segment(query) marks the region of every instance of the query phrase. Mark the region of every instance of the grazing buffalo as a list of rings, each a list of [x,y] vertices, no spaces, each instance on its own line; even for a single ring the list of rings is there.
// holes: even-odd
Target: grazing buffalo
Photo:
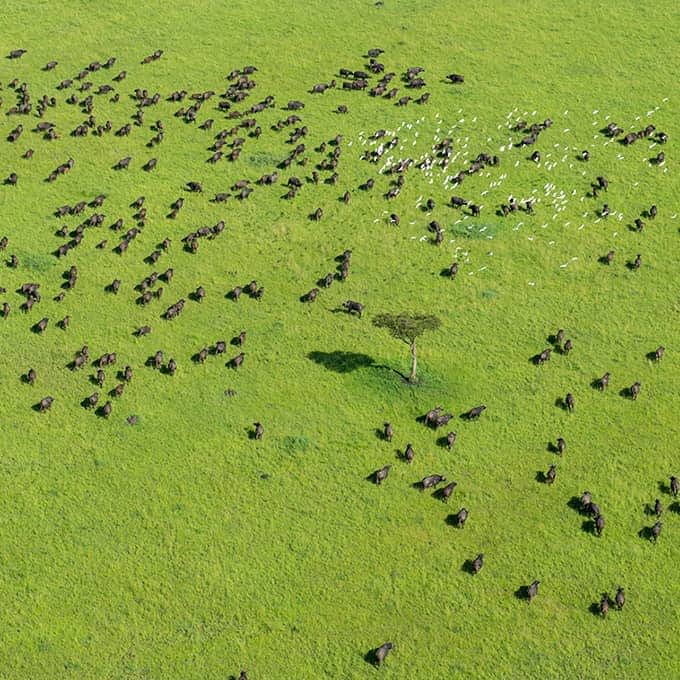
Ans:
[[[424,421],[427,426],[431,426],[435,424],[443,409],[443,406],[437,406],[426,414],[424,418]]]
[[[657,207],[654,203],[650,208],[648,212],[649,218],[654,220],[657,214]]]
[[[469,514],[468,510],[465,508],[461,508],[455,517],[455,524],[457,528],[463,528],[468,518]]]
[[[177,365],[174,359],[170,358],[167,365],[167,373],[170,375],[174,375],[176,371]]]
[[[636,270],[640,269],[641,265],[641,254],[637,254],[635,259],[632,264],[632,268]]]
[[[675,498],[677,497],[680,490],[680,483],[677,477],[671,475],[670,480],[670,488],[672,496]]]
[[[384,424],[383,437],[385,441],[391,442],[393,437],[393,432],[394,434],[393,428],[390,422],[385,422]]]
[[[608,265],[612,263],[615,255],[615,251],[613,250],[609,250],[605,256],[605,260]]]
[[[415,454],[414,450],[411,443],[409,443],[406,448],[404,452],[404,458],[409,464],[413,461]]]
[[[655,350],[654,354],[654,358],[656,362],[661,360],[663,356],[665,351],[665,347],[664,346],[660,346]]]
[[[393,648],[394,646],[392,642],[386,642],[374,650],[373,656],[374,658],[374,663],[376,667],[380,667],[383,663],[388,654]]]
[[[107,419],[110,415],[112,411],[112,403],[108,400],[104,405],[101,410],[101,415]]]
[[[26,375],[26,382],[31,385],[35,384],[36,378],[36,371],[32,368],[30,368]]]
[[[35,328],[36,332],[41,333],[42,333],[46,330],[49,320],[47,317],[44,317],[36,324],[34,328]]]
[[[605,520],[602,514],[598,513],[595,518],[595,532],[598,537],[601,536],[605,527]]]
[[[659,516],[660,517],[663,511],[663,506],[660,500],[661,499],[656,498],[655,501],[654,508],[654,512],[658,519]]]
[[[615,602],[618,610],[622,610],[624,606],[625,602],[625,593],[624,589],[620,586],[618,586],[615,598]]]
[[[540,580],[534,580],[528,587],[526,593],[526,598],[530,604],[533,599],[538,593],[538,589],[540,584]]]
[[[303,296],[303,300],[306,302],[312,303],[316,301],[319,292],[319,288],[314,287],[316,288],[313,288],[309,291]]]
[[[447,424],[453,417],[453,413],[446,413],[439,416],[435,419],[434,424],[435,430]]]
[[[644,227],[644,223],[642,219],[638,218],[637,217],[634,221],[636,227],[636,231],[641,232],[643,231]]]
[[[444,502],[448,502],[448,501],[456,487],[457,483],[454,481],[446,485],[441,491],[441,497]]]
[[[484,565],[484,553],[479,553],[473,561],[471,566],[473,574],[478,574],[481,570]]]
[[[139,337],[145,336],[151,332],[151,327],[149,326],[142,326],[138,328],[137,328],[135,332],[135,335]]]
[[[535,362],[538,366],[550,360],[550,357],[552,349],[550,348],[546,348],[537,356]]]
[[[262,439],[264,433],[264,429],[261,423],[259,422],[254,422],[253,424],[255,429],[253,435],[254,439],[258,440]]]
[[[453,279],[457,275],[459,268],[458,262],[454,261],[450,266],[447,271],[449,278]]]
[[[640,392],[641,388],[641,383],[639,382],[635,382],[629,389],[629,391],[630,395],[633,400],[636,400]]]
[[[235,369],[237,369],[243,364],[245,355],[242,351],[241,353],[231,359],[228,363],[229,366]]]
[[[387,465],[382,468],[374,473],[374,479],[376,485],[380,485],[387,477],[391,468],[391,465]]]
[[[608,387],[610,379],[610,374],[611,373],[607,372],[597,381],[598,385],[598,388],[602,391],[603,391]]]
[[[52,396],[47,396],[40,400],[37,406],[39,412],[44,412],[50,409],[54,400]]]
[[[90,396],[86,398],[85,404],[87,408],[94,408],[97,404],[99,400],[99,392],[95,391]]]
[[[564,344],[562,352],[566,355],[570,354],[569,353],[573,348],[573,344],[571,340],[567,339]]]
[[[341,305],[346,309],[348,313],[357,313],[360,318],[361,318],[363,312],[364,306],[362,303],[356,301],[348,300]]]
[[[420,485],[421,489],[424,490],[430,488],[435,488],[439,484],[447,480],[445,477],[437,474],[433,474],[425,477],[421,480]]]
[[[609,609],[610,601],[608,593],[604,593],[600,601],[599,606],[600,615],[605,618],[607,614]]]
[[[663,524],[661,521],[657,521],[653,526],[651,529],[651,535],[654,542],[656,543],[661,532]]]
[[[561,437],[560,436],[557,440],[557,449],[559,454],[562,456],[566,448],[566,444],[565,440]]]
[[[580,506],[581,512],[588,513],[591,505],[592,498],[591,492],[586,490],[583,493],[580,500]]]
[[[567,393],[565,400],[566,407],[568,411],[572,412],[574,409],[575,405],[575,401],[572,393]]]
[[[446,437],[447,447],[450,451],[451,450],[455,443],[457,435],[455,432],[449,432]]]
[[[545,476],[545,483],[551,485],[554,483],[556,476],[556,464],[551,464]]]
[[[467,420],[474,420],[478,419],[481,415],[487,408],[485,405],[479,405],[469,410],[465,415]]]

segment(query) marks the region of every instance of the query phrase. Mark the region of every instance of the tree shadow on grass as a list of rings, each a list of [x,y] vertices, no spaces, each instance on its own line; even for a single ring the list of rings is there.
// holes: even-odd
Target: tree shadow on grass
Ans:
[[[397,370],[385,365],[375,363],[374,359],[370,356],[365,354],[340,350],[330,352],[312,351],[307,354],[307,358],[329,370],[338,373],[349,373],[361,368],[367,368],[386,369],[392,371],[398,375],[404,380],[408,380],[407,376]]]
[[[307,354],[307,358],[322,366],[327,369],[337,373],[349,373],[361,368],[376,366],[373,358],[365,354],[338,350],[331,352],[312,351]]]

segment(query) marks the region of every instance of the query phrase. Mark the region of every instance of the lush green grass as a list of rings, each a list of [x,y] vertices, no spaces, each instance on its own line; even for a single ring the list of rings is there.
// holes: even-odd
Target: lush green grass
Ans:
[[[675,150],[679,131],[676,92],[680,23],[675,3],[586,3],[411,2],[273,3],[130,3],[11,1],[5,9],[2,49],[28,48],[22,60],[0,62],[4,111],[15,103],[9,80],[28,81],[34,102],[45,92],[61,100],[44,118],[56,122],[61,139],[47,143],[31,131],[37,117],[3,116],[0,176],[19,173],[17,187],[0,187],[2,228],[21,264],[0,277],[13,313],[0,323],[0,421],[3,425],[0,473],[0,678],[224,678],[246,667],[251,678],[364,678],[376,674],[363,655],[389,638],[396,647],[379,673],[386,678],[486,678],[677,677],[680,673],[677,560],[680,516],[668,510],[657,546],[637,536],[663,481],[680,472],[677,452],[680,393],[678,358],[678,186]],[[209,100],[198,117],[217,121],[209,133],[172,117],[179,104],[151,106],[129,137],[73,138],[67,133],[86,117],[53,88],[59,81],[114,54],[115,69],[92,74],[97,86],[126,68],[118,105],[96,95],[95,117],[121,127],[134,111],[133,89],[223,92],[229,71],[253,62],[258,85],[242,109],[272,93],[278,106],[256,116],[264,134],[247,142],[238,163],[205,164],[215,132],[232,126]],[[390,181],[360,157],[376,128],[400,132],[395,158],[425,154],[436,137],[453,137],[456,171],[481,151],[498,154],[502,161],[454,191],[485,205],[478,221],[448,209],[444,172],[411,170],[399,199],[383,200]],[[343,134],[338,185],[306,185],[293,202],[281,201],[282,186],[257,188],[248,201],[218,205],[208,199],[243,177],[254,180],[288,154],[287,133],[270,131],[288,99],[303,99],[310,166],[280,173],[305,178],[321,157],[315,146]],[[428,105],[400,107],[357,93],[305,94],[314,83],[330,80],[340,67],[363,68],[366,48],[381,47],[388,72],[421,64],[432,96]],[[131,201],[144,194],[150,219],[125,256],[110,252],[118,237],[106,228],[86,231],[83,245],[59,261],[50,254],[63,240],[53,235],[61,223],[53,209],[105,192],[106,226],[121,216],[133,227]],[[113,350],[136,374],[107,421],[84,410],[79,402],[92,391],[91,370],[73,373],[65,366],[84,343],[94,357]],[[408,368],[408,348],[371,324],[372,314],[406,310],[437,314],[444,325],[419,343],[420,384],[409,387],[395,373]],[[489,408],[479,422],[454,421],[459,441],[450,453],[415,419],[439,402],[457,414],[482,402]],[[665,167],[650,166],[647,140],[624,149],[597,132],[613,119],[628,131],[652,122],[669,134]],[[174,241],[155,269],[176,268],[162,300],[139,308],[133,286],[154,268],[142,261],[165,236]],[[247,329],[243,369],[232,372],[217,356],[195,366],[192,354]],[[508,129],[517,117],[555,122],[538,140],[544,161],[536,167]],[[346,247],[353,250],[350,278],[321,293],[315,306],[298,302]],[[608,525],[601,539],[580,530],[584,519],[567,505],[587,487],[601,506]],[[560,326],[574,342],[574,351],[537,368],[528,361]],[[448,507],[411,484],[435,471],[459,482]],[[223,218],[226,232],[193,255],[181,250],[182,235]],[[599,621],[588,608],[620,583],[627,589],[626,609]],[[511,193],[525,198],[536,190],[536,215],[501,219],[494,210]],[[158,314],[200,284],[208,293],[202,305],[189,301],[180,318],[166,323]],[[24,316],[15,289],[29,279],[42,282],[43,301]],[[267,289],[262,301],[224,299],[227,291],[254,278]],[[179,363],[173,378],[143,366],[158,348]],[[639,235],[628,228],[635,215],[655,201],[660,216]],[[77,286],[62,303],[52,301],[71,263],[80,270]],[[531,607],[514,597],[515,590],[537,578],[542,589]],[[605,199],[581,199],[599,173],[611,180]],[[334,313],[348,297],[366,303],[364,319]],[[166,124],[166,140],[154,150],[144,147],[158,118]],[[50,185],[43,178],[71,155],[76,168]],[[464,505],[471,513],[464,531],[449,526],[445,519]],[[436,249],[426,226],[434,218],[446,228],[445,244]],[[388,462],[394,466],[385,484],[376,488],[365,477]],[[625,217],[597,221],[593,211],[605,200]],[[461,568],[480,551],[487,564],[475,578]],[[613,377],[608,393],[593,390],[589,383],[608,369]],[[555,485],[537,484],[536,474],[558,461]],[[561,434],[568,443],[563,461],[545,448]],[[391,446],[374,435],[386,419],[396,428]],[[411,467],[394,458],[410,441],[417,454]],[[638,379],[643,389],[636,403],[618,393]],[[571,390],[577,409],[569,415],[554,404]],[[46,393],[56,398],[47,415],[30,409]],[[439,276],[455,257],[462,267],[454,282]],[[454,71],[466,74],[465,86],[446,86],[442,77]],[[178,195],[187,201],[176,221],[165,217]],[[134,156],[129,172],[114,172],[110,167],[124,155]],[[658,366],[644,358],[661,343],[668,351]],[[32,366],[39,374],[36,386],[23,385],[19,376]],[[247,438],[256,419],[266,427],[262,442]],[[21,121],[26,129],[16,145],[3,139]],[[203,181],[204,195],[183,192],[187,180]],[[28,331],[44,315],[51,319],[44,336]],[[124,281],[118,297],[103,292],[115,276]],[[161,47],[163,59],[141,67],[141,58]],[[154,330],[147,338],[132,337],[133,329],[148,322]],[[437,201],[431,216],[417,207],[419,197]],[[597,262],[611,247],[618,253],[612,267]],[[640,272],[624,267],[639,252],[644,258]],[[152,155],[160,159],[155,173],[140,170]],[[372,194],[356,188],[371,176],[377,180]],[[586,146],[593,155],[587,166],[574,158]],[[306,218],[319,205],[326,212],[319,224]],[[67,313],[73,320],[67,332],[53,325]],[[51,58],[61,62],[53,73],[38,70]],[[348,207],[336,200],[347,189],[354,195]],[[386,221],[393,210],[402,218],[398,228]],[[341,102],[351,110],[345,117],[332,112]],[[108,368],[106,390],[118,382]]]

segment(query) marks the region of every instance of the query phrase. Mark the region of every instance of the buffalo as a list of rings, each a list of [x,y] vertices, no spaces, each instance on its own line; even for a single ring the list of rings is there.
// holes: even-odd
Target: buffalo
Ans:
[[[549,361],[552,350],[551,348],[546,348],[537,355],[534,362],[538,365],[544,364],[545,362]]]
[[[455,526],[462,529],[467,521],[469,514],[468,510],[465,508],[461,508],[454,518]]]
[[[605,618],[607,614],[609,609],[610,601],[608,593],[604,593],[600,601],[599,606],[600,615]]]
[[[50,396],[46,396],[38,403],[37,408],[39,412],[44,412],[50,409],[53,403],[54,399]]]
[[[242,352],[236,356],[231,359],[228,363],[229,366],[237,370],[244,362],[245,354]]]
[[[473,574],[478,574],[482,568],[484,564],[484,553],[479,553],[476,557],[472,562],[471,566]]]
[[[385,441],[391,442],[394,434],[393,428],[390,422],[385,422],[384,424],[383,437]]]
[[[540,584],[540,580],[534,580],[528,587],[526,591],[526,596],[529,604],[533,599],[538,593],[538,589]]]
[[[654,508],[654,512],[658,519],[659,516],[660,517],[663,511],[663,506],[660,500],[661,499],[656,498],[655,501]]]
[[[444,487],[441,490],[440,496],[444,502],[447,502],[458,484],[454,481],[448,484]]]
[[[348,313],[357,313],[360,318],[361,318],[363,312],[364,306],[362,303],[352,300],[348,300],[342,304],[343,308],[347,310]]]
[[[382,468],[374,473],[374,480],[376,485],[380,485],[384,481],[387,479],[389,472],[391,468],[391,465],[387,465]]]
[[[445,477],[437,474],[433,474],[425,477],[421,480],[420,485],[421,489],[424,490],[430,488],[435,488],[439,484],[447,480]]]
[[[624,589],[620,586],[618,586],[615,598],[615,602],[618,610],[622,610],[625,603],[625,593]]]
[[[545,476],[545,483],[551,486],[554,482],[556,477],[556,464],[551,464]]]
[[[487,408],[485,405],[480,405],[470,409],[465,415],[466,420],[474,420],[478,419],[481,415]]]
[[[610,373],[606,372],[602,377],[598,379],[597,384],[599,390],[603,391],[608,387],[610,379]]]
[[[374,660],[374,665],[379,668],[383,663],[389,652],[394,648],[394,644],[391,642],[386,642],[374,650],[373,654]]]

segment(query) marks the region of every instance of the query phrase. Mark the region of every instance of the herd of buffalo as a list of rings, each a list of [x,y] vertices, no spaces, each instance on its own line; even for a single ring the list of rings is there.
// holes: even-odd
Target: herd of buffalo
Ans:
[[[56,81],[53,93],[36,93],[28,82],[16,77],[6,84],[4,107],[7,121],[17,121],[5,135],[8,144],[25,144],[21,167],[7,169],[4,191],[13,191],[31,176],[31,161],[59,138],[109,137],[113,146],[118,138],[142,134],[146,125],[151,133],[134,156],[124,155],[112,166],[117,173],[156,172],[169,131],[161,116],[172,115],[206,135],[206,171],[218,164],[237,164],[245,148],[266,132],[273,135],[286,134],[287,156],[256,178],[237,178],[209,199],[204,195],[202,177],[189,177],[163,216],[148,213],[145,196],[131,196],[128,214],[105,214],[106,186],[98,195],[52,208],[58,221],[77,218],[78,225],[55,228],[54,258],[67,261],[72,252],[89,244],[95,249],[112,251],[121,257],[139,256],[150,268],[148,275],[131,285],[116,277],[101,291],[102,295],[129,295],[131,304],[151,309],[149,324],[129,330],[140,338],[150,335],[155,323],[176,323],[187,305],[200,305],[209,293],[203,285],[175,296],[161,313],[154,306],[160,298],[172,295],[173,267],[153,268],[178,247],[191,254],[210,250],[210,244],[224,233],[225,221],[188,231],[177,247],[169,236],[160,240],[151,252],[139,252],[137,239],[150,221],[174,220],[192,201],[239,202],[278,184],[283,188],[282,200],[294,201],[300,192],[312,192],[315,185],[336,185],[346,148],[340,133],[311,150],[305,142],[309,131],[303,120],[304,108],[333,89],[353,98],[358,93],[402,107],[427,106],[430,99],[424,69],[415,65],[400,74],[385,71],[380,48],[368,50],[363,68],[340,68],[329,81],[311,85],[307,100],[289,100],[281,106],[272,94],[254,99],[257,67],[250,65],[229,72],[224,92],[180,90],[165,94],[138,88],[124,92],[127,71],[112,72],[117,58],[87,63],[77,74]],[[478,196],[462,196],[466,177],[501,164],[501,158],[481,150],[466,167],[451,168],[454,142],[449,137],[438,142],[424,161],[403,157],[375,174],[388,177],[384,200],[395,201],[416,169],[429,169],[436,165],[451,174],[451,197],[444,209],[478,218],[484,208]],[[99,389],[80,396],[80,406],[108,419],[137,370],[128,365],[114,373],[118,358],[115,350],[92,358],[87,344],[65,357],[65,365],[74,372],[92,368],[91,380]],[[349,277],[352,252],[349,248],[337,257],[335,271],[321,274],[299,300],[311,305],[332,286],[340,285]],[[515,121],[516,148],[535,146],[554,124],[548,119],[539,122]],[[645,137],[666,145],[669,136],[652,126],[627,134],[613,122],[603,134],[628,146]],[[532,359],[536,367],[548,364],[553,356],[579,351],[560,329]],[[414,486],[448,503],[454,495],[457,483],[442,474],[427,475]],[[22,314],[36,314],[45,293],[40,281],[29,280],[17,289]],[[399,144],[398,136],[379,128],[370,138],[379,144],[361,158],[374,166]],[[592,520],[592,533],[601,537],[606,529],[603,511],[585,490],[575,509]],[[77,323],[77,309],[71,315],[43,316],[29,325],[35,334],[51,333],[54,326],[66,333],[71,323]],[[256,279],[238,284],[222,294],[235,304],[246,297],[261,302],[266,290]],[[220,338],[212,344],[195,348],[190,360],[198,364],[227,353],[228,341]],[[150,354],[145,365],[172,377],[178,369],[178,362],[160,349]],[[97,104],[105,98],[121,110],[131,100],[132,112],[126,122],[100,118]],[[61,289],[50,294],[60,304],[77,285],[82,272],[73,264],[64,273]],[[455,415],[438,405],[422,417],[422,424],[435,431],[451,422]],[[495,212],[500,219],[521,211],[534,214],[535,200],[520,202],[512,197]],[[603,618],[611,608],[624,609],[624,589],[619,585],[613,597],[604,592],[596,608]],[[371,177],[337,197],[343,205],[377,188],[376,177]],[[78,161],[68,155],[43,180],[51,184],[67,173],[78,173]],[[239,351],[225,363],[235,371],[244,365],[245,329],[229,341]],[[64,107],[78,111],[83,120],[70,130],[52,121]],[[22,270],[22,260],[12,252],[12,234],[0,238],[0,250],[8,252],[7,267]],[[663,505],[657,498],[653,509],[658,521],[643,534],[655,543],[661,534]],[[381,667],[394,645],[390,640],[370,651],[368,661]],[[463,506],[447,518],[448,524],[463,530],[472,512]],[[634,401],[642,394],[642,382],[631,377],[620,394]],[[361,319],[366,309],[363,302],[347,299],[339,309]],[[654,220],[660,211],[654,204],[635,218],[635,230],[643,231],[646,220]],[[284,116],[268,130],[258,115],[279,106]],[[435,219],[426,226],[436,247],[443,243],[445,228]],[[576,389],[558,400],[558,405],[577,417]],[[539,579],[519,589],[517,596],[531,602],[539,594]],[[600,175],[593,179],[589,199],[609,190],[609,179]],[[480,553],[466,563],[470,574],[480,574],[488,557]],[[376,486],[386,484],[392,466],[387,464],[370,475]],[[556,482],[558,466],[552,463],[537,479],[550,486]],[[488,408],[482,404],[465,411],[460,418],[477,422]],[[40,397],[33,409],[45,413],[56,405],[53,396]],[[32,367],[20,376],[29,386],[41,385],[41,378]],[[611,377],[608,371],[591,385],[598,390],[608,390]],[[450,450],[455,446],[457,434],[451,429],[439,442]],[[457,87],[466,83],[463,76],[452,72],[443,81]],[[408,442],[400,458],[408,465],[414,460],[415,450]],[[660,363],[666,350],[662,344],[647,355],[650,360]],[[384,423],[381,438],[390,443],[395,435],[392,424]],[[315,222],[324,219],[324,206],[317,206],[307,217]],[[14,63],[24,59],[27,50],[15,49],[6,56]],[[250,438],[263,439],[264,425],[255,421]],[[5,300],[1,305],[2,319],[8,319],[15,304]],[[143,66],[162,58],[164,50],[157,50],[142,60]],[[455,260],[442,274],[455,279],[460,264]],[[551,450],[564,457],[566,441],[561,436]],[[642,268],[641,253],[627,262],[630,270]],[[673,476],[668,489],[674,498],[678,495],[679,480]],[[577,156],[586,168],[593,152],[586,149]],[[109,74],[108,83],[93,84],[96,72]],[[612,266],[616,253],[611,249],[600,260]],[[349,113],[350,106],[342,102],[334,111],[341,116]],[[602,219],[612,213],[606,202],[597,211]],[[666,157],[662,151],[649,162],[663,166]],[[49,72],[59,68],[58,61],[50,61],[41,68]],[[399,225],[401,217],[393,210],[389,216],[390,224]],[[435,200],[429,197],[424,205],[430,213],[435,209]],[[538,149],[528,159],[535,164],[542,159]],[[108,238],[95,237],[106,226]],[[247,680],[247,671],[240,671],[239,680]]]

